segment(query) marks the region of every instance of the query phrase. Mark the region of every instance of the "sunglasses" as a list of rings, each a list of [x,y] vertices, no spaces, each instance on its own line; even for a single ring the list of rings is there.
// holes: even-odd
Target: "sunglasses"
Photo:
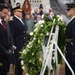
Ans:
[[[70,9],[67,9],[68,12]]]

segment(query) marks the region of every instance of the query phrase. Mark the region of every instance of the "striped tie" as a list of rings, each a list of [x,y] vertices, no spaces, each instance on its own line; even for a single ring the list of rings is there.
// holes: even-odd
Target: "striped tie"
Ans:
[[[6,25],[4,20],[2,20],[2,25],[4,29],[6,29]]]

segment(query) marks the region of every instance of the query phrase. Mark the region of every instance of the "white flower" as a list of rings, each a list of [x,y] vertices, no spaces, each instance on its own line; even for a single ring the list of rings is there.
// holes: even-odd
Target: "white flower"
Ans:
[[[29,75],[27,72],[26,75]]]
[[[38,43],[40,43],[40,40],[38,40]]]
[[[60,18],[60,15],[57,15],[58,18]]]
[[[49,32],[48,31],[46,35],[49,36]]]
[[[53,21],[53,24],[55,24],[55,18]]]
[[[28,45],[30,45],[28,46],[32,45],[32,41],[30,41]]]
[[[32,42],[29,42],[27,46],[29,48],[33,47],[32,46]]]
[[[29,47],[29,44],[26,46]]]
[[[34,31],[35,32],[39,29],[37,28],[35,28]]]
[[[32,37],[33,33],[33,32],[31,32],[30,34]]]
[[[23,53],[26,53],[26,50],[23,50]]]
[[[42,61],[42,58],[39,58],[39,61]]]
[[[43,27],[43,24],[40,26]]]
[[[35,26],[36,28],[39,27],[39,23],[36,23]]]
[[[33,38],[33,40],[36,40],[36,38]]]
[[[40,17],[43,19],[44,18],[44,14]]]
[[[35,53],[32,53],[32,57],[34,54]]]
[[[23,65],[22,67],[23,71],[25,68]]]
[[[30,63],[33,61],[29,60]]]
[[[23,59],[22,61],[21,59],[21,64],[24,65]]]
[[[43,36],[42,32],[40,35],[41,36]]]
[[[39,23],[40,24],[41,24],[45,22],[46,21],[42,20],[37,22]]]
[[[63,15],[57,15],[58,19],[58,21],[61,20],[62,22],[63,18]]]

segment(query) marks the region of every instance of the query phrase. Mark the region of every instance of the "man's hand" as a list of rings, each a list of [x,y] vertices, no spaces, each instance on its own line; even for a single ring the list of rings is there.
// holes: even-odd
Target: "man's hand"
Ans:
[[[16,46],[13,45],[13,50],[16,50]]]
[[[6,53],[8,55],[12,54],[13,53],[12,50],[7,50]]]

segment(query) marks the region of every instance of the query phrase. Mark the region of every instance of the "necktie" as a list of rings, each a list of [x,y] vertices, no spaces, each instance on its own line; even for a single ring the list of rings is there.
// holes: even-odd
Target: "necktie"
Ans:
[[[4,29],[6,29],[6,25],[4,20],[2,20],[2,25]]]

